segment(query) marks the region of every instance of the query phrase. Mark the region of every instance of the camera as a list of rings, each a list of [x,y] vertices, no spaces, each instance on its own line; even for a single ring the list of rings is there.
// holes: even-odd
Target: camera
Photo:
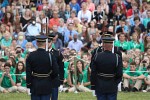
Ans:
[[[17,49],[16,54],[20,54],[21,52],[22,51],[18,50]]]
[[[113,26],[113,19],[110,19],[110,26]]]

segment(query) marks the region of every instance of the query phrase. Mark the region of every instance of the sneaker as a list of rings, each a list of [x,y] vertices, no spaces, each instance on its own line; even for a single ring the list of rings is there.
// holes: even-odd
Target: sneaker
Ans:
[[[146,90],[142,90],[142,92],[148,92]]]
[[[139,90],[137,88],[133,87],[132,92],[137,92]]]

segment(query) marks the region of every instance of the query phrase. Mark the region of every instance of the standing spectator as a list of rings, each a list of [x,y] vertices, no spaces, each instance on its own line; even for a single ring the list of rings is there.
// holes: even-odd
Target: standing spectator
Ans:
[[[68,43],[68,47],[71,51],[71,49],[75,49],[77,53],[78,52],[79,52],[83,46],[83,45],[82,41],[81,41],[77,39],[78,37],[78,35],[76,34],[73,35],[73,40],[72,40]]]
[[[71,0],[70,4],[71,10],[71,11],[75,11],[76,13],[77,15],[80,10],[80,7],[78,3],[77,4],[77,0]]]
[[[16,76],[14,75],[10,75],[12,74],[14,74],[10,72],[10,67],[11,67],[9,63],[5,63],[4,68],[5,72],[3,72],[0,76],[0,85],[1,83],[0,88],[0,92],[7,93],[12,92],[16,92],[17,91],[17,87],[15,85],[16,80]]]
[[[59,25],[59,21],[58,12],[57,11],[53,11],[53,19],[52,17],[49,21],[49,28],[52,29],[54,25],[60,26]]]

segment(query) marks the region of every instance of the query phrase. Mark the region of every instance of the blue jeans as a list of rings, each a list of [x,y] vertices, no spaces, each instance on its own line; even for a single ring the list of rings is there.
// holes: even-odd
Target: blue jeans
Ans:
[[[117,92],[113,93],[101,93],[97,91],[96,90],[97,100],[117,100]]]
[[[53,87],[52,92],[51,100],[58,100],[58,88],[54,88]]]
[[[50,94],[48,95],[37,95],[31,94],[31,100],[50,100]]]

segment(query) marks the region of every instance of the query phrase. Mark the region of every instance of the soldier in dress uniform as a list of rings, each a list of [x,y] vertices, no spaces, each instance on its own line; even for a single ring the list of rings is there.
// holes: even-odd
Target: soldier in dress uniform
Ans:
[[[117,54],[116,53],[112,53],[113,43],[114,39],[110,37],[105,37],[101,40],[103,40],[103,52],[97,53],[94,58],[93,62],[91,66],[91,89],[96,90],[97,100],[117,100],[117,95],[118,85],[122,79],[122,61],[121,57]]]
[[[54,56],[49,54],[45,49],[46,45],[46,41],[47,37],[43,35],[40,35],[36,37],[38,49],[35,51],[31,52],[28,56],[26,60],[26,76],[27,88],[30,88],[31,96],[31,100],[50,100],[50,96],[52,92],[52,79],[54,79],[58,74],[58,66],[56,62],[56,60]]]
[[[62,89],[64,78],[64,67],[63,56],[61,52],[57,50],[56,51],[53,47],[52,49],[52,43],[53,39],[56,35],[52,33],[50,33],[48,37],[49,41],[49,52],[53,55],[55,56],[57,64],[58,64],[59,68],[59,72],[58,77],[56,77],[53,81],[53,88],[52,93],[51,100],[58,100],[58,87],[60,86]]]

